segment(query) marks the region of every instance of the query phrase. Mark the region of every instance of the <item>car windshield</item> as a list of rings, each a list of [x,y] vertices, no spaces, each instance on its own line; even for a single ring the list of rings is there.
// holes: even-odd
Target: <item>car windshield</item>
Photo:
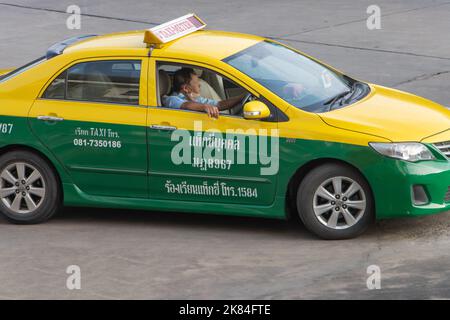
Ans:
[[[8,73],[0,76],[0,82],[5,81],[25,71],[46,60],[46,58],[45,57],[41,57],[31,62]]]
[[[292,105],[303,110],[313,112],[322,112],[330,110],[329,105],[339,98],[343,98],[347,93],[350,94],[354,80],[336,72],[317,62],[291,49],[279,44],[267,41],[263,41],[255,45],[229,57],[223,60],[227,63],[250,77]]]

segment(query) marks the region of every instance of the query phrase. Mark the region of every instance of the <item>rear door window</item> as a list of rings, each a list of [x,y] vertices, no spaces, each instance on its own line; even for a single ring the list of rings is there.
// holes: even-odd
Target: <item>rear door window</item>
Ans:
[[[82,101],[100,102],[137,105],[139,104],[139,92],[141,69],[141,61],[137,60],[117,60],[115,61],[97,61],[80,63],[71,67],[55,79],[45,92],[43,97],[50,99],[62,99]]]

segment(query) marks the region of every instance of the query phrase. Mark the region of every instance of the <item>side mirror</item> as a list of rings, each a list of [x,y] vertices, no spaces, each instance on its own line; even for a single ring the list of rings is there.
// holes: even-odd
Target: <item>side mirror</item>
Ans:
[[[267,105],[260,101],[250,101],[245,104],[243,108],[243,114],[245,119],[253,120],[260,119],[268,118],[269,117],[271,113]]]

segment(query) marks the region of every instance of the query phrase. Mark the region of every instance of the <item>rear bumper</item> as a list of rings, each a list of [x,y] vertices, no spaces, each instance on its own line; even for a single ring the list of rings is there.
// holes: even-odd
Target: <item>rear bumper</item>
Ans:
[[[387,158],[380,156],[377,162],[367,170],[366,176],[368,179],[374,194],[376,210],[378,219],[412,216],[422,216],[450,211],[450,200],[448,194],[450,186],[450,161],[445,160],[431,161],[424,161],[415,163]],[[422,204],[415,203],[417,198],[414,194],[413,190],[413,186],[418,186],[425,191],[426,197],[426,202]]]

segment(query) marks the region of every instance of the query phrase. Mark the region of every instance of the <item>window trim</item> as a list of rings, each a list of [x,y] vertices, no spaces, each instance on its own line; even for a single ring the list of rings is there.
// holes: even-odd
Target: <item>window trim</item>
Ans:
[[[147,75],[148,71],[148,61],[146,66],[146,57],[134,56],[127,57],[125,56],[119,57],[98,57],[75,60],[67,64],[52,76],[43,87],[37,99],[41,100],[52,101],[78,102],[85,103],[105,104],[121,106],[144,107],[148,107],[144,104],[140,104],[142,98],[143,101],[145,95],[145,102],[147,102],[147,91],[143,92],[141,89],[143,86],[148,87],[148,79]],[[139,85],[139,96],[137,104],[124,103],[108,101],[97,101],[74,99],[68,99],[67,96],[68,70],[73,67],[82,63],[97,62],[115,62],[117,61],[138,62],[141,66],[140,70]],[[44,97],[45,94],[56,78],[57,78],[66,71],[64,98],[48,98]],[[147,68],[143,67],[147,66]]]
[[[75,99],[69,100],[61,99],[57,99],[39,98],[39,100],[43,101],[56,102],[65,103],[69,103],[73,102],[78,103],[92,104],[101,105],[114,105],[120,107],[126,107],[143,108],[147,108],[149,107],[144,105],[138,104],[140,105],[132,104],[120,104],[112,102],[93,101],[79,100],[73,100]]]
[[[43,56],[30,62],[20,67],[13,70],[6,74],[0,76],[0,83],[6,82],[7,81],[35,67],[36,66],[41,64],[47,60],[45,56]]]

